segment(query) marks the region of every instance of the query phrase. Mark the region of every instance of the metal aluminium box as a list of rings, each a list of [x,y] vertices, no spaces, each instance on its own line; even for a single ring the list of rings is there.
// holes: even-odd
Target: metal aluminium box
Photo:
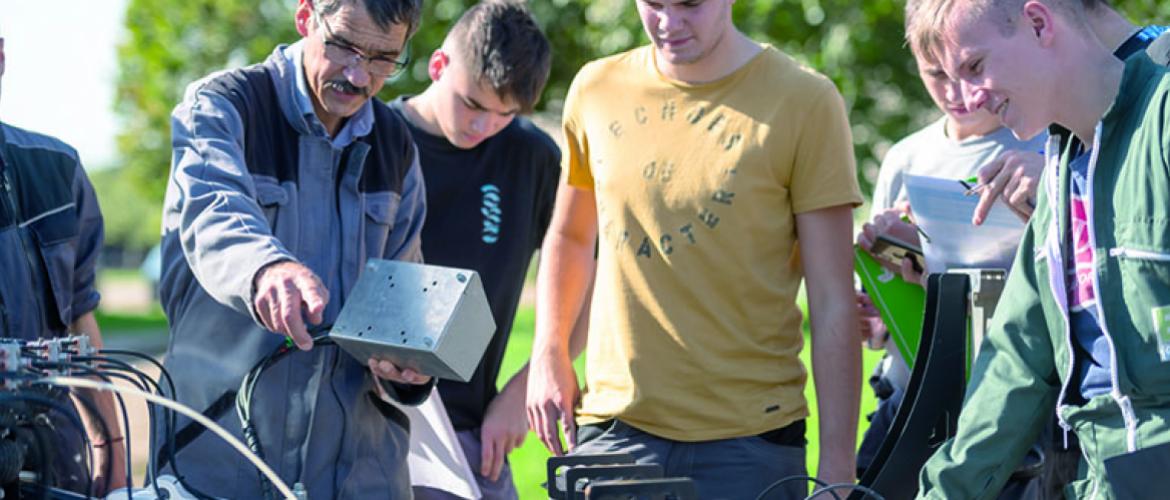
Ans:
[[[383,358],[425,374],[440,378],[467,381],[471,378],[496,328],[478,273],[469,270],[404,262],[372,259],[368,262],[346,301],[329,335],[340,347],[363,363],[371,357]]]

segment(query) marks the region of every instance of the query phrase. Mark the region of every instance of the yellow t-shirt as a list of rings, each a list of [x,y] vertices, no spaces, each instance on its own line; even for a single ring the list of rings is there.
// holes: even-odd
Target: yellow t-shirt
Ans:
[[[587,353],[586,387],[579,416],[583,424],[616,418],[653,434],[686,442],[759,434],[808,416],[802,393],[807,374],[797,356],[802,347],[801,315],[794,302],[802,276],[797,252],[794,214],[861,202],[848,123],[842,99],[830,81],[769,46],[733,74],[712,83],[688,84],[664,78],[655,68],[649,45],[587,64],[574,79],[565,105],[566,167],[571,185],[595,191],[600,236],[598,264]]]

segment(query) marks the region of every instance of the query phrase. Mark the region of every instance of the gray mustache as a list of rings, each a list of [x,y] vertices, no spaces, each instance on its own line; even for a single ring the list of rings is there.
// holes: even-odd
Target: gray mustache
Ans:
[[[345,80],[341,80],[339,81],[330,81],[326,83],[326,86],[341,92],[351,94],[359,94],[364,97],[369,97],[369,89],[366,87],[358,87]]]

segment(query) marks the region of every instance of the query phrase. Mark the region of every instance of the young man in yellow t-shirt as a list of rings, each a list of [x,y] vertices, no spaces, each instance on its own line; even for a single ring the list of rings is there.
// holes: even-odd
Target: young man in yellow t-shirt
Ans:
[[[843,100],[831,82],[772,47],[751,41],[731,23],[731,0],[639,0],[635,3],[652,44],[590,63],[575,78],[564,109],[566,183],[561,187],[538,276],[537,330],[528,388],[528,411],[531,424],[551,451],[563,453],[556,426],[561,421],[574,453],[629,451],[641,461],[664,465],[667,474],[693,477],[701,498],[752,498],[780,478],[805,473],[804,422],[809,408],[802,395],[807,373],[797,356],[804,345],[796,294],[805,275],[812,326],[812,363],[817,382],[821,438],[818,476],[829,482],[852,482],[860,380],[858,335],[852,288],[852,208],[861,202]],[[568,352],[568,336],[585,300],[585,289],[593,272],[596,279],[588,347],[587,384],[574,422],[579,393]],[[788,483],[790,496],[806,491],[804,484]]]

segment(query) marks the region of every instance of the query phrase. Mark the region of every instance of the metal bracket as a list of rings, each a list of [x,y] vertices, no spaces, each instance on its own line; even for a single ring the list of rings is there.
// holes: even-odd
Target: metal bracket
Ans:
[[[971,351],[969,359],[973,360],[977,357],[982,340],[1004,289],[1006,277],[1006,271],[1001,269],[956,269],[948,271],[948,274],[963,274],[969,276],[970,290],[969,312],[971,340]]]

